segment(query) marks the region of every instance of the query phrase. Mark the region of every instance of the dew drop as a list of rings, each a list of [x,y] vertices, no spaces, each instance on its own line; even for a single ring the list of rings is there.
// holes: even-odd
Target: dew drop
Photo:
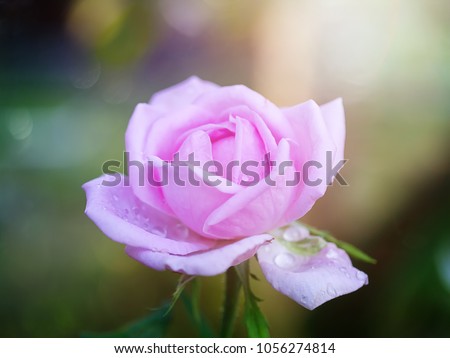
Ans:
[[[349,278],[351,277],[349,272],[348,271],[346,267],[343,266],[339,268],[340,271],[345,274],[346,277]]]
[[[336,297],[337,295],[337,293],[335,289],[332,285],[333,284],[328,284],[327,287],[327,293],[332,297]]]
[[[280,229],[278,228],[274,230],[269,233],[275,238],[282,238],[283,234],[283,231]]]
[[[152,233],[158,236],[165,237],[166,237],[167,233],[167,229],[165,227],[159,226],[155,226],[157,227],[153,227],[151,231]]]
[[[326,257],[330,259],[334,259],[338,258],[338,256],[337,252],[333,251],[335,250],[330,250],[326,253]]]
[[[274,264],[283,269],[288,269],[293,267],[295,263],[295,257],[292,255],[288,253],[282,253],[275,256],[274,260]]]
[[[308,297],[304,295],[301,295],[300,299],[300,303],[305,304],[309,303],[308,302]]]
[[[189,233],[189,229],[184,225],[179,223],[175,225],[175,238],[178,239],[185,239],[188,237]]]
[[[295,225],[286,229],[283,235],[283,239],[290,242],[296,242],[304,239],[308,237],[309,235],[309,231],[305,228],[301,226]]]

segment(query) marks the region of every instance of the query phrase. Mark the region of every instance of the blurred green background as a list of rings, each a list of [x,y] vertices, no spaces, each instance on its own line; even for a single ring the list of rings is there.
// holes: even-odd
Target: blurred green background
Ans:
[[[269,319],[273,337],[329,336],[334,337],[450,337],[450,2],[443,0],[380,0],[376,2],[353,0],[246,0],[165,0],[155,1],[87,0],[59,1],[16,0],[0,2],[0,337],[75,337],[85,332],[110,331],[147,313],[171,295],[178,279],[175,273],[153,271],[125,256],[122,246],[107,239],[84,214],[85,197],[80,185],[99,175],[103,161],[122,158],[125,128],[136,103],[146,101],[153,93],[193,75],[225,85],[244,83],[282,107],[314,98],[319,104],[340,96],[344,98],[348,129],[346,157],[350,159],[343,171],[349,187],[332,186],[304,220],[358,246],[379,260],[376,266],[353,262],[369,274],[370,284],[355,293],[334,300],[310,312],[269,287],[254,261],[253,270],[262,280],[254,285],[256,293],[263,298],[262,309]],[[212,325],[217,327],[223,291],[223,276],[204,279],[201,306]],[[176,309],[169,336],[197,336],[180,302]],[[241,324],[237,335],[246,334]]]

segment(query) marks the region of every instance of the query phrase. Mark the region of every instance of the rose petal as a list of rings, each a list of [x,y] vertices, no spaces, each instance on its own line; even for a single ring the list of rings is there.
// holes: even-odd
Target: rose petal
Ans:
[[[233,241],[224,242],[221,246],[208,251],[201,252],[183,256],[171,255],[127,246],[126,251],[131,257],[144,264],[156,270],[169,270],[189,275],[211,276],[220,274],[226,271],[229,267],[237,265],[253,256],[259,247],[272,240],[272,235],[264,234]]]
[[[327,151],[333,155],[335,148],[323,119],[319,106],[311,100],[293,107],[283,109],[284,115],[292,125],[293,131],[290,136],[297,144],[299,148],[295,153],[294,161],[300,164],[298,169],[301,170],[302,176],[301,191],[296,202],[294,202],[285,215],[285,223],[291,222],[301,217],[307,213],[318,199],[324,195],[327,187],[327,165],[326,161]],[[307,168],[307,176],[304,175]]]
[[[184,81],[173,86],[158,92],[153,95],[149,103],[158,107],[162,110],[167,112],[183,108],[185,106],[193,102],[196,98],[204,93],[214,89],[219,88],[219,86],[211,82],[205,81],[195,76],[192,76]]]
[[[292,199],[292,194],[298,189],[294,186],[288,186],[286,182],[294,180],[294,169],[291,165],[284,168],[284,175],[280,167],[283,162],[289,161],[290,155],[290,147],[289,142],[283,139],[280,143],[278,150],[277,157],[273,160],[277,163],[272,169],[270,176],[274,183],[269,183],[264,179],[253,186],[249,186],[237,193],[212,212],[210,216],[206,219],[203,229],[204,235],[215,237],[231,237],[248,236],[269,231],[277,227],[284,213],[288,208]]]
[[[222,87],[206,92],[195,100],[193,104],[214,113],[219,113],[228,112],[231,108],[236,107],[241,105],[246,106],[251,110],[255,112],[263,119],[270,131],[277,141],[283,138],[289,138],[292,134],[292,128],[290,124],[284,117],[279,108],[258,93],[243,85],[230,86]]]
[[[259,135],[255,127],[246,119],[245,119],[238,116],[232,119],[236,124],[236,133],[234,143],[234,148],[233,159],[239,162],[239,166],[233,168],[233,181],[239,183],[241,182],[242,176],[244,174],[242,170],[245,163],[255,162],[258,165],[249,168],[257,175],[259,181],[263,176],[264,171],[261,164],[265,157],[264,144]]]
[[[271,244],[258,249],[257,256],[262,270],[267,280],[275,289],[289,297],[301,305],[311,310],[336,297],[353,292],[369,282],[366,274],[353,267],[348,255],[334,244],[329,242],[320,252],[312,256],[300,256],[289,251],[275,239]]]
[[[265,153],[270,153],[272,154],[276,152],[277,142],[273,134],[270,130],[267,125],[258,113],[252,110],[248,107],[244,105],[238,105],[233,107],[225,109],[219,116],[221,118],[234,118],[239,117],[248,121],[255,128],[259,135],[259,137],[262,141],[264,145]]]
[[[161,182],[163,175],[163,171],[157,167],[156,162],[162,162],[162,160],[172,160],[175,153],[188,135],[193,134],[191,129],[203,124],[206,130],[217,129],[220,125],[208,122],[211,115],[198,107],[188,106],[181,111],[175,112],[169,117],[165,117],[160,111],[159,107],[140,103],[136,108],[130,120],[126,133],[126,149],[129,155],[128,173],[130,182],[134,192],[142,201],[169,215],[174,216],[172,209],[168,206],[163,194],[162,187],[150,182],[149,178],[156,182]],[[199,122],[193,124],[193,119]]]
[[[162,213],[137,199],[130,187],[125,185],[124,177],[121,177],[120,183],[114,186],[106,186],[103,181],[110,182],[106,176],[102,176],[84,184],[83,188],[86,192],[87,197],[86,214],[105,234],[113,240],[126,245],[172,254],[183,255],[202,250],[206,250],[215,246],[216,242],[202,237],[187,228],[177,220]]]
[[[206,219],[215,208],[219,206],[232,196],[234,188],[239,191],[238,185],[227,187],[227,183],[217,186],[208,184],[204,179],[202,169],[205,162],[212,160],[212,145],[209,137],[204,131],[198,131],[191,134],[185,141],[179,151],[179,157],[181,161],[187,161],[191,153],[195,154],[193,159],[200,164],[194,168],[183,166],[176,168],[172,166],[168,166],[168,181],[167,185],[163,186],[163,192],[168,204],[179,219],[192,229],[204,236],[211,237],[203,232],[203,224]]]
[[[135,194],[140,200],[169,215],[173,215],[173,213],[164,200],[161,187],[154,185],[150,185],[148,178],[150,177],[159,182],[161,179],[158,175],[158,169],[150,169],[148,164],[152,165],[150,157],[146,157],[144,151],[145,144],[149,133],[153,125],[163,114],[155,107],[143,103],[137,105],[129,122],[125,136],[126,150],[128,154],[128,178]],[[156,156],[152,159],[160,160]]]
[[[148,135],[140,147],[145,154],[150,155],[155,155],[165,160],[172,160],[174,154],[179,148],[186,138],[186,133],[192,129],[196,129],[203,125],[220,124],[219,120],[214,118],[212,113],[197,106],[187,105],[181,110],[175,110],[168,114],[161,116],[147,131]]]
[[[333,165],[335,165],[340,161],[344,159],[345,133],[345,116],[343,104],[342,100],[343,99],[339,98],[332,101],[320,106],[320,107],[326,126],[335,146],[335,154],[333,158]]]

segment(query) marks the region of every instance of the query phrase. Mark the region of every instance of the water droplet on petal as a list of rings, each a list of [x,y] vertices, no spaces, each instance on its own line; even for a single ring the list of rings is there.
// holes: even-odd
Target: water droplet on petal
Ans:
[[[175,225],[175,238],[178,239],[185,239],[188,237],[189,233],[189,229],[184,225],[179,223]]]
[[[158,236],[165,237],[166,237],[167,233],[167,229],[165,227],[159,226],[155,226],[157,227],[153,227],[151,231],[152,233]]]
[[[333,284],[328,284],[327,287],[327,292],[330,296],[334,298],[335,297],[337,296],[337,293],[335,289],[332,285]]]
[[[148,229],[149,227],[149,218],[145,217],[147,218],[144,218],[144,221],[143,225],[145,229]]]
[[[274,259],[274,263],[279,267],[283,269],[287,269],[292,268],[295,264],[296,261],[294,256],[292,254],[286,253],[282,253],[277,255],[276,255]]]
[[[338,258],[338,256],[337,252],[333,250],[329,250],[326,254],[326,257],[330,259],[334,259]]]
[[[305,304],[309,303],[308,302],[308,297],[304,295],[301,295],[300,299],[300,303]]]
[[[305,227],[296,225],[293,225],[286,229],[283,235],[283,239],[290,242],[296,242],[304,239],[308,237],[309,236],[309,232]]]
[[[279,228],[277,229],[276,229],[270,232],[271,235],[275,238],[282,238],[283,234],[283,231]]]

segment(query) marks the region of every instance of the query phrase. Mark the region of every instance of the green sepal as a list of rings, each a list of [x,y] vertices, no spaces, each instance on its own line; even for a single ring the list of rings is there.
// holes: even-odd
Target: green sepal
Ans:
[[[348,253],[352,257],[361,261],[372,264],[376,264],[377,260],[373,258],[359,249],[353,245],[339,240],[327,232],[319,230],[303,223],[300,223],[303,225],[309,230],[311,235],[322,237],[325,241],[333,243],[338,247],[342,249]]]

